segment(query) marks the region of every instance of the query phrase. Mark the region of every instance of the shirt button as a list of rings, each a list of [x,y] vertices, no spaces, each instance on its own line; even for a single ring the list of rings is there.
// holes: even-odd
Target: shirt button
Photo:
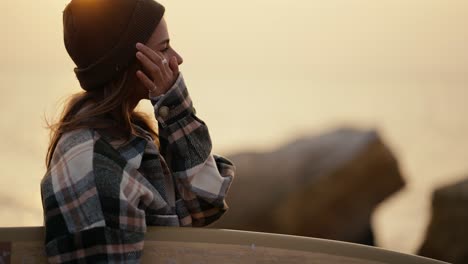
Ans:
[[[169,113],[169,107],[165,106],[163,106],[159,109],[159,113],[160,117],[164,118],[168,117]]]

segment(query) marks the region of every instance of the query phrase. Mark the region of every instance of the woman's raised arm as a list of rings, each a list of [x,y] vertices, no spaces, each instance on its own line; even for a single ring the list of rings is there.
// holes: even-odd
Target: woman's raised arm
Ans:
[[[197,117],[182,74],[180,72],[177,80],[167,93],[157,98],[150,98],[154,108],[155,114],[159,127],[159,137],[161,145],[161,153],[166,161],[175,179],[177,190],[181,199],[176,202],[176,207],[183,226],[204,226],[217,220],[228,208],[225,198],[235,175],[235,166],[228,159],[212,154],[212,144],[207,125]]]

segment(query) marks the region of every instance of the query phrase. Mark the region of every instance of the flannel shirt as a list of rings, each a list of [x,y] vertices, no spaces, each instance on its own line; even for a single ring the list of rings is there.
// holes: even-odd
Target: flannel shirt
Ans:
[[[97,129],[80,129],[66,133],[61,137],[53,154],[52,161],[41,183],[41,190],[46,234],[45,243],[46,253],[50,263],[139,263],[142,254],[144,235],[147,226],[166,226],[199,227],[207,225],[218,219],[228,208],[225,198],[235,173],[235,166],[228,159],[211,153],[212,147],[208,129],[205,123],[196,116],[181,72],[175,83],[165,95],[151,99],[158,123],[160,150],[148,133],[138,126],[141,132],[146,132],[146,137],[134,136],[128,142],[121,144],[110,136]],[[158,114],[162,107],[168,107],[170,111],[164,115]]]

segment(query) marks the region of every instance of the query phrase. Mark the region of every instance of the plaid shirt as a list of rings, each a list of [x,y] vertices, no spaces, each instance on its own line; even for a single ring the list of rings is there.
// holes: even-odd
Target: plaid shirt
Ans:
[[[81,129],[66,133],[60,139],[53,155],[52,161],[41,184],[41,189],[46,235],[46,252],[51,263],[139,263],[142,254],[144,234],[147,225],[162,226],[205,226],[217,220],[228,208],[224,200],[235,173],[235,167],[229,160],[211,153],[212,147],[208,129],[205,123],[196,116],[181,73],[174,85],[165,95],[151,100],[159,127],[160,151],[149,134],[145,137],[135,136],[123,145],[101,131],[93,129]],[[146,132],[142,128],[136,127],[142,132]]]

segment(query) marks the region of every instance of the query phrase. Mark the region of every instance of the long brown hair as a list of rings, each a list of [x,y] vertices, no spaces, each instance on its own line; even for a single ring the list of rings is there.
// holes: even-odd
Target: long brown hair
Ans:
[[[128,82],[128,78],[129,72],[133,72],[131,67],[116,78],[101,88],[94,91],[85,91],[72,95],[67,101],[58,122],[51,124],[47,121],[47,126],[50,130],[50,142],[48,148],[46,159],[46,165],[49,169],[53,154],[60,138],[64,133],[78,129],[85,128],[95,128],[110,129],[126,140],[130,139],[132,134],[143,136],[133,125],[137,125],[150,133],[156,144],[159,147],[158,135],[152,121],[147,114],[131,110],[131,106],[129,101],[132,91],[131,83]]]

